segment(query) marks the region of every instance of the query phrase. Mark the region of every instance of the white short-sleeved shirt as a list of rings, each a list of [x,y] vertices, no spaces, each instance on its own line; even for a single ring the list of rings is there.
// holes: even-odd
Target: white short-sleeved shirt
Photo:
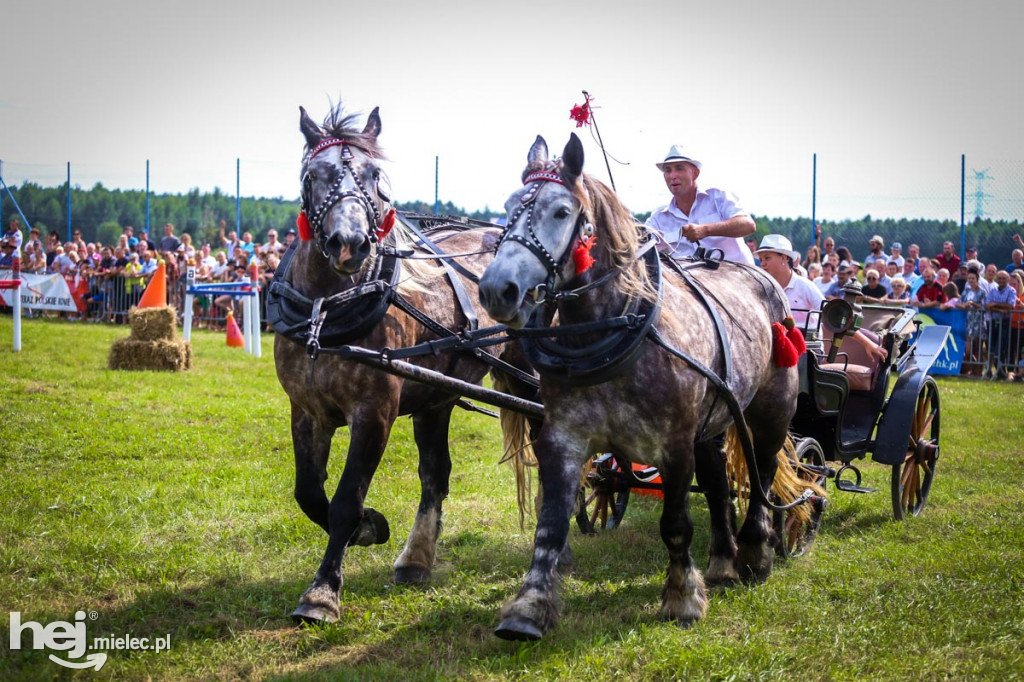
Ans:
[[[733,194],[716,188],[698,189],[695,200],[688,216],[675,205],[674,199],[666,205],[655,210],[645,224],[658,231],[672,248],[671,255],[676,258],[691,256],[695,253],[697,244],[689,241],[682,234],[682,228],[691,223],[701,224],[725,221],[739,215],[750,215],[740,206],[738,198]],[[754,257],[742,238],[737,238],[713,236],[702,239],[699,244],[708,250],[721,249],[725,260],[754,264]]]
[[[825,297],[817,286],[809,280],[794,273],[789,282],[784,288],[792,313],[794,320],[797,324],[798,328],[803,329],[808,315],[807,311],[818,311]],[[818,315],[812,319],[813,326],[817,327]]]

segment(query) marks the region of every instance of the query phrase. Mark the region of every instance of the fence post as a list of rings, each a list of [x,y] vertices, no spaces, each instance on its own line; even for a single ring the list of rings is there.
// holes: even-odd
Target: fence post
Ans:
[[[20,252],[14,255],[12,277],[18,284],[13,290],[13,303],[12,307],[13,321],[13,352],[20,352],[22,347],[21,326],[22,309],[21,290],[21,267]]]
[[[962,260],[965,256],[965,170],[965,154],[961,154],[961,176],[960,227],[961,231],[960,246],[960,256]]]
[[[250,262],[250,276],[252,284],[252,293],[250,306],[251,320],[252,348],[252,353],[256,358],[261,358],[261,326],[260,303],[260,291],[258,271],[258,266],[254,260]]]
[[[251,354],[252,350],[251,325],[251,296],[243,296],[242,308],[242,312],[245,318],[242,326],[244,341],[244,346],[246,354]],[[242,293],[251,285],[249,275],[242,276],[241,283],[243,284]]]
[[[816,153],[813,153],[812,158],[812,211],[811,234],[811,244],[816,244],[816,232],[817,228],[816,213],[816,177],[817,157]]]
[[[186,275],[183,320],[183,337],[186,342],[190,342],[193,314],[193,304],[194,294],[192,293],[195,282],[195,266],[191,264],[187,266]]]

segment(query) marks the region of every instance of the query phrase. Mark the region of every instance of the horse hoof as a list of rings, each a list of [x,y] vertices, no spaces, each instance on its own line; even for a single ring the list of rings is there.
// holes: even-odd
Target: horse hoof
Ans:
[[[773,566],[774,551],[766,543],[759,547],[753,548],[748,552],[741,548],[736,563],[737,572],[741,581],[747,584],[754,584],[764,582],[770,576]]]
[[[429,582],[432,574],[430,569],[419,566],[410,566],[395,567],[394,579],[396,583],[403,584],[424,584]]]
[[[337,612],[320,605],[302,603],[291,615],[292,620],[298,625],[308,624],[312,625],[332,623],[337,621]]]
[[[693,618],[679,618],[674,621],[675,625],[680,629],[688,629],[698,622],[699,619]]]
[[[736,586],[740,582],[737,577],[729,576],[723,576],[715,578],[705,576],[705,584],[708,589],[716,590],[725,590]]]
[[[384,515],[371,508],[366,507],[359,525],[348,544],[352,545],[367,546],[386,543],[390,537],[389,523]]]
[[[503,620],[495,630],[495,635],[503,639],[511,641],[538,641],[544,634],[535,623],[527,619],[520,617],[511,617]]]

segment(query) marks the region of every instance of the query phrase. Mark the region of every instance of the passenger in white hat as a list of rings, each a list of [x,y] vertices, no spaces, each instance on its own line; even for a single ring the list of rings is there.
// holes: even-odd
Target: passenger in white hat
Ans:
[[[698,243],[707,250],[720,249],[725,259],[754,265],[753,257],[743,238],[755,232],[755,222],[741,206],[736,196],[717,188],[700,188],[696,182],[703,166],[699,160],[685,151],[681,145],[672,145],[663,160],[655,165],[663,174],[665,182],[672,196],[672,200],[652,213],[645,223],[660,234],[664,243],[662,249],[677,258],[694,255]]]
[[[813,283],[793,271],[793,265],[796,254],[789,239],[780,234],[768,234],[762,240],[760,247],[753,253],[760,258],[761,267],[777,281],[783,289],[789,302],[791,313],[799,329],[817,330],[820,323],[820,315],[812,315],[808,325],[808,313],[819,311],[825,296]],[[878,337],[872,338],[867,332],[858,329],[852,337],[863,346],[870,356],[882,361],[888,353],[880,346]]]
[[[793,267],[796,254],[789,239],[780,234],[768,234],[763,238],[759,247],[754,253],[760,260],[760,266],[782,286],[788,299],[793,317],[799,328],[803,329],[808,316],[808,311],[818,311],[824,298],[822,292],[814,283],[795,272]],[[817,326],[816,318],[811,324]]]

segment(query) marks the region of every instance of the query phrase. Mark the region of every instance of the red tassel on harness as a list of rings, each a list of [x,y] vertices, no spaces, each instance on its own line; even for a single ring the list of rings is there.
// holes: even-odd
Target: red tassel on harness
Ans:
[[[313,233],[306,214],[305,211],[300,211],[296,223],[298,228],[299,236],[302,241],[310,241],[313,237]]]
[[[780,323],[776,322],[771,325],[773,342],[773,354],[775,364],[780,367],[792,367],[797,365],[800,356],[786,332],[785,327]]]
[[[787,316],[782,322],[787,331],[786,335],[792,344],[796,352],[798,357],[803,355],[807,349],[805,340],[802,332],[797,328],[795,320],[791,316]]]
[[[392,208],[385,216],[380,225],[376,230],[376,234],[378,241],[383,241],[387,236],[393,227],[395,222],[396,215],[396,211]]]
[[[596,240],[596,236],[592,236],[586,239],[580,239],[572,254],[576,270],[576,274],[579,275],[583,273],[587,270],[594,264],[595,260],[590,252]]]

